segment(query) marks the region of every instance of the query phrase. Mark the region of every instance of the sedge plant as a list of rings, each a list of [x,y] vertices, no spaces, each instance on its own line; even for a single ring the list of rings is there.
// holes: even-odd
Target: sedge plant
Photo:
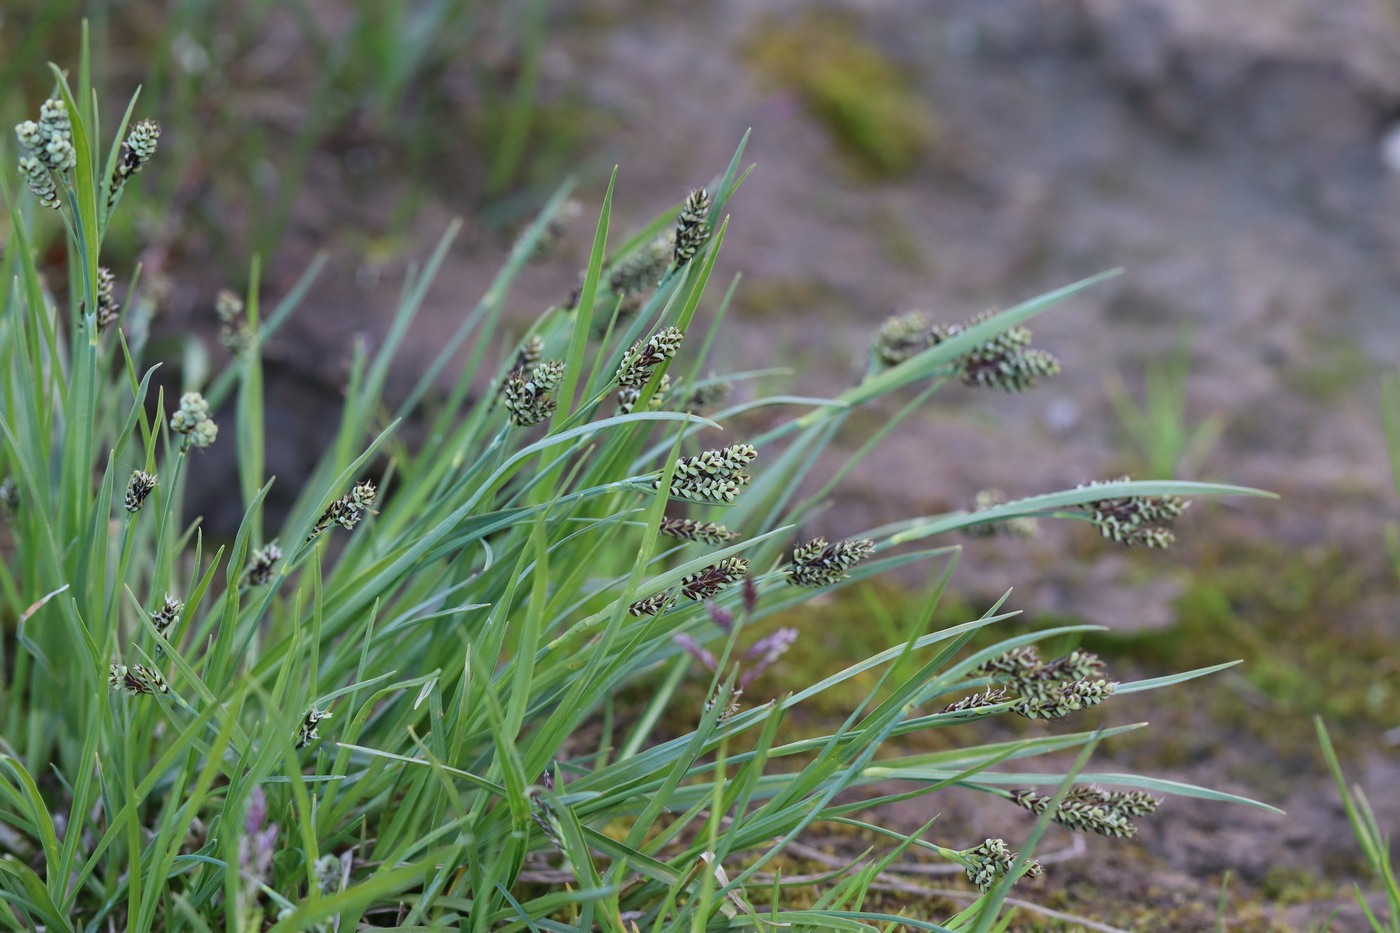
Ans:
[[[914,929],[988,931],[1016,878],[1039,871],[1030,851],[1049,822],[1110,836],[1130,836],[1166,793],[1247,802],[1222,792],[1138,775],[1081,771],[1095,742],[1142,724],[1087,731],[1033,730],[1027,738],[904,757],[883,747],[902,735],[1005,715],[1054,722],[1122,694],[1164,688],[1229,665],[1121,684],[1087,651],[1041,659],[1036,641],[1091,628],[1074,624],[969,648],[972,637],[1015,615],[1001,600],[980,617],[935,629],[933,603],[956,562],[957,546],[929,540],[958,530],[1054,516],[1087,522],[1124,545],[1165,545],[1186,497],[1255,492],[1201,483],[1116,481],[900,522],[829,541],[803,529],[842,477],[941,386],[957,379],[992,390],[1025,390],[1059,366],[1030,343],[1025,321],[1098,282],[1094,277],[965,324],[907,327],[897,347],[882,329],[868,373],[835,397],[739,396],[754,374],[700,377],[734,286],[718,297],[710,282],[727,227],[726,206],[743,182],[742,147],[714,181],[615,247],[609,182],[577,294],[513,336],[500,321],[508,290],[569,193],[561,189],[522,236],[498,276],[405,398],[384,395],[394,357],[446,256],[456,225],[409,281],[378,351],[356,350],[336,435],[275,528],[267,515],[261,350],[314,282],[317,266],[268,310],[254,269],[246,295],[219,298],[230,363],[176,400],[153,388],[156,365],[126,337],[120,287],[135,271],[103,266],[102,235],[132,171],[160,171],[156,129],[133,113],[104,137],[85,65],[71,79],[55,67],[53,96],[20,132],[22,185],[9,164],[0,185],[11,220],[0,294],[1,664],[0,707],[0,928],[60,931],[356,930],[661,931],[772,927],[875,930],[896,920]],[[863,896],[886,862],[877,861],[792,906],[770,874],[785,846],[818,822],[858,823],[885,801],[923,797],[957,784],[1039,817],[1020,845],[992,838],[968,848],[932,841],[933,828],[895,836],[888,860],[916,848],[950,858],[985,895],[946,923],[866,911]],[[840,587],[923,561],[938,582],[909,638],[755,706],[742,695],[802,629],[753,636],[755,623]],[[236,451],[243,522],[232,540],[211,541],[183,503],[186,483],[221,445]],[[833,734],[793,741],[783,734],[788,711],[863,674],[876,683]],[[910,396],[812,495],[809,482],[852,412],[896,393]],[[54,214],[67,229],[67,289],[40,270],[31,232],[38,217]],[[1074,770],[1026,767],[1036,757],[1079,749]],[[696,677],[708,684],[705,704],[686,709],[680,685]],[[894,781],[904,789],[868,800],[843,792]],[[645,686],[638,709],[615,709],[614,695]],[[423,426],[412,446],[399,429],[410,419]]]

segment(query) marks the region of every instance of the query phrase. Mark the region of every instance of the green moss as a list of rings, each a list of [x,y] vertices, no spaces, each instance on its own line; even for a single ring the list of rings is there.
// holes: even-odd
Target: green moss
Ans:
[[[797,94],[813,117],[820,121],[851,157],[869,174],[883,178],[899,177],[911,171],[934,138],[934,117],[912,90],[908,77],[877,48],[859,37],[859,25],[848,17],[826,12],[811,12],[791,22],[764,21],[755,31],[744,48],[751,63],[767,81]]]

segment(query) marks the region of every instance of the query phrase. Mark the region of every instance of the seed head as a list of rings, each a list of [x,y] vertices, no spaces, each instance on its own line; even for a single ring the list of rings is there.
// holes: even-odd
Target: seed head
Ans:
[[[523,342],[517,351],[516,357],[511,369],[512,373],[523,373],[536,367],[541,361],[545,344],[543,339],[538,335],[532,335]]]
[[[307,542],[312,540],[335,524],[339,524],[347,530],[353,530],[366,511],[370,511],[377,494],[373,481],[365,480],[358,484],[349,492],[330,504],[325,510],[307,537]]]
[[[275,542],[271,542],[262,548],[254,551],[245,578],[248,586],[259,586],[264,585],[271,579],[275,563],[283,558],[283,552]]]
[[[1061,371],[1060,363],[1051,354],[1028,347],[1032,336],[1028,328],[1016,324],[960,357],[958,363],[962,370],[961,380],[966,385],[993,388],[1012,393],[1022,392],[1034,387],[1038,379],[1053,375]],[[989,311],[975,317],[963,325],[935,325],[929,330],[930,345],[937,345],[995,316],[996,311]]]
[[[122,151],[114,170],[110,185],[109,208],[114,204],[128,179],[133,175],[139,172],[155,153],[161,130],[158,124],[150,120],[142,120],[132,127],[123,145]]]
[[[97,278],[95,322],[98,329],[102,330],[116,321],[120,307],[114,298],[115,279],[109,268],[99,266]]]
[[[1175,541],[1174,535],[1167,529],[1159,526],[1175,520],[1190,506],[1190,500],[1168,495],[1164,496],[1136,496],[1113,498],[1093,501],[1080,506],[1103,537],[1125,545],[1165,548]],[[1075,487],[1082,489],[1106,484],[1098,480]],[[1125,476],[1111,482],[1125,482],[1130,478]]]
[[[672,496],[708,503],[729,503],[734,501],[742,489],[752,478],[741,469],[757,457],[757,449],[749,445],[734,445],[728,448],[706,451],[697,456],[678,459],[669,489]],[[660,477],[654,482],[654,488],[660,488]]]
[[[550,394],[562,380],[565,368],[564,363],[556,360],[538,365],[528,372],[523,371],[513,372],[507,376],[502,395],[503,403],[510,412],[511,420],[516,426],[525,427],[540,423],[550,417],[557,408],[558,401]]]
[[[345,874],[345,866],[339,857],[332,854],[322,856],[315,861],[313,868],[317,888],[324,894],[333,893],[341,889]]]
[[[684,333],[676,327],[666,327],[644,341],[640,340],[625,352],[615,379],[621,387],[641,388],[649,381],[655,368],[663,362],[674,358],[684,337]]]
[[[317,710],[313,704],[304,716],[297,732],[295,748],[300,749],[308,746],[319,738],[317,726],[320,721],[331,718],[333,714],[328,711]]]
[[[733,584],[747,573],[748,560],[744,558],[730,557],[702,569],[683,578],[681,582],[680,593],[687,598],[698,601],[711,598],[725,588]]]
[[[617,404],[616,414],[628,414],[633,411],[643,392],[643,388],[623,387],[617,394]],[[671,382],[669,374],[663,374],[648,404],[648,410],[658,410],[664,403],[671,387]]]
[[[673,605],[676,599],[676,590],[667,590],[634,602],[629,607],[629,613],[634,616],[640,616],[644,615],[653,616],[663,613]]]
[[[208,447],[217,436],[218,427],[208,415],[209,407],[207,402],[199,392],[188,392],[181,397],[180,409],[171,416],[170,423],[171,430],[186,435],[185,450],[191,445],[197,447]]]
[[[124,690],[128,696],[149,695],[157,692],[165,694],[169,694],[169,688],[163,676],[159,671],[140,664],[135,664],[130,667],[117,663],[110,664],[108,683],[111,690]]]
[[[57,210],[61,205],[56,184],[49,169],[35,156],[26,156],[18,160],[18,168],[28,187],[42,206]]]
[[[1067,682],[1052,691],[1033,691],[1019,704],[1012,708],[1016,713],[1030,719],[1057,720],[1077,711],[1099,705],[1108,696],[1116,691],[1117,684],[1103,679],[1093,680],[1086,679]]]
[[[931,346],[930,325],[927,315],[919,311],[912,311],[890,317],[882,324],[872,341],[872,349],[876,362],[883,368],[893,367],[911,358]]]
[[[659,528],[659,533],[675,538],[715,545],[719,545],[739,536],[738,533],[729,531],[722,525],[711,522],[698,522],[690,519],[672,518],[663,518]]]
[[[1014,862],[1015,856],[1008,848],[1002,839],[988,838],[980,845],[962,852],[968,880],[982,891],[987,891],[995,883],[996,879],[1006,874]]]
[[[1138,830],[1129,817],[1150,815],[1162,801],[1142,792],[1109,792],[1091,785],[1075,787],[1063,799],[1052,818],[1054,822],[1073,830],[1093,832],[1102,835],[1116,837],[1132,837]],[[1012,791],[1012,801],[1036,814],[1045,813],[1051,798],[1035,794],[1031,789]]]
[[[691,260],[706,243],[710,235],[708,219],[711,203],[708,193],[703,187],[691,192],[678,215],[675,237],[675,243],[673,261],[676,266],[683,266]]]
[[[828,544],[825,538],[819,536],[794,549],[791,568],[788,574],[788,582],[793,585],[812,587],[832,586],[847,578],[849,569],[874,552],[874,542],[869,539],[854,539]]]
[[[152,623],[163,638],[170,642],[185,606],[182,601],[172,595],[167,593],[164,598],[163,606],[158,610],[152,613]],[[163,649],[158,645],[156,650],[159,654]]]
[[[221,289],[216,296],[215,311],[220,323],[219,342],[230,350],[236,355],[240,356],[255,344],[256,337],[244,313],[245,306],[243,300],[234,292],[228,289]]]
[[[660,236],[631,254],[613,267],[608,280],[611,291],[618,296],[630,296],[656,287],[667,268],[673,252],[673,235],[668,233]]]
[[[131,476],[124,499],[124,505],[127,511],[134,514],[140,510],[146,499],[158,484],[158,475],[140,470],[134,470]]]
[[[55,172],[63,172],[76,166],[76,151],[72,144],[72,127],[64,101],[57,99],[48,99],[42,106],[38,122],[26,121],[16,126],[16,134],[20,141],[41,164]]]

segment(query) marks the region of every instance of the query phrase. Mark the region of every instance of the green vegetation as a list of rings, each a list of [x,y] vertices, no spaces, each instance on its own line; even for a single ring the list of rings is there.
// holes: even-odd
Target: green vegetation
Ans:
[[[936,932],[1005,930],[1000,909],[1048,826],[1129,836],[1165,793],[1250,803],[1204,788],[1129,774],[1097,778],[1085,769],[1097,743],[1137,728],[1123,725],[899,756],[887,742],[1013,714],[1045,722],[1214,672],[1222,666],[1122,684],[1091,653],[1039,657],[1035,643],[1091,630],[1079,624],[1008,637],[1003,603],[945,626],[932,622],[955,552],[927,538],[1032,517],[1084,521],[1117,542],[1165,545],[1182,497],[1255,492],[1202,483],[1117,481],[892,524],[832,543],[795,535],[842,477],[924,400],[952,379],[1013,392],[1029,388],[1026,321],[1098,281],[1099,276],[891,348],[859,384],[829,400],[769,395],[719,408],[718,384],[756,374],[699,379],[733,290],[717,301],[708,284],[726,233],[725,208],[744,178],[741,147],[719,178],[612,251],[610,184],[576,301],[547,310],[524,335],[509,340],[498,325],[509,288],[570,192],[559,189],[517,243],[504,269],[403,402],[391,406],[382,393],[397,350],[453,241],[454,223],[421,270],[410,274],[383,345],[355,357],[336,434],[278,528],[268,527],[261,349],[313,285],[319,265],[268,309],[253,262],[246,296],[219,299],[231,361],[173,401],[150,389],[155,368],[128,329],[102,248],[123,179],[153,156],[138,100],[110,134],[101,131],[86,55],[20,132],[28,193],[0,183],[11,223],[0,268],[15,287],[0,294],[1,618],[5,626],[0,758],[0,928],[58,931],[425,930],[676,931],[782,925],[864,931],[897,922]],[[889,642],[767,704],[745,696],[802,633],[756,627],[821,595],[918,561],[932,561],[932,582],[912,622],[888,629]],[[963,851],[854,821],[845,789],[901,781],[910,800],[956,784],[1038,815],[1018,854],[996,839]],[[937,923],[871,910],[883,868],[915,851],[954,866],[980,889]],[[797,836],[816,822],[866,828],[888,841],[852,873],[788,881],[767,875]],[[209,542],[185,510],[184,487],[212,444],[236,449],[239,479],[224,492],[245,514],[233,541]],[[882,425],[826,486],[804,499],[804,479],[851,412],[916,385],[920,392]],[[856,677],[869,684],[835,729],[794,739],[783,720]],[[36,263],[34,220],[57,215],[66,231],[67,283],[44,283]],[[718,433],[751,412],[774,416],[752,437]],[[644,707],[624,719],[612,699],[626,689],[644,690]],[[1074,766],[1025,771],[1034,757],[1077,752]],[[427,424],[420,447],[398,437],[406,418]],[[616,274],[641,252],[656,277]]]

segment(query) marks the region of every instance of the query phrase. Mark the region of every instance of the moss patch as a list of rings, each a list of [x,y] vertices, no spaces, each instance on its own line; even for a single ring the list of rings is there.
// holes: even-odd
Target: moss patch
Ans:
[[[810,12],[790,22],[763,21],[745,44],[745,54],[757,72],[773,85],[793,92],[857,164],[873,177],[892,178],[909,173],[932,142],[935,134],[933,115],[912,89],[909,77],[877,48],[860,37],[859,25],[852,18],[827,12]]]

